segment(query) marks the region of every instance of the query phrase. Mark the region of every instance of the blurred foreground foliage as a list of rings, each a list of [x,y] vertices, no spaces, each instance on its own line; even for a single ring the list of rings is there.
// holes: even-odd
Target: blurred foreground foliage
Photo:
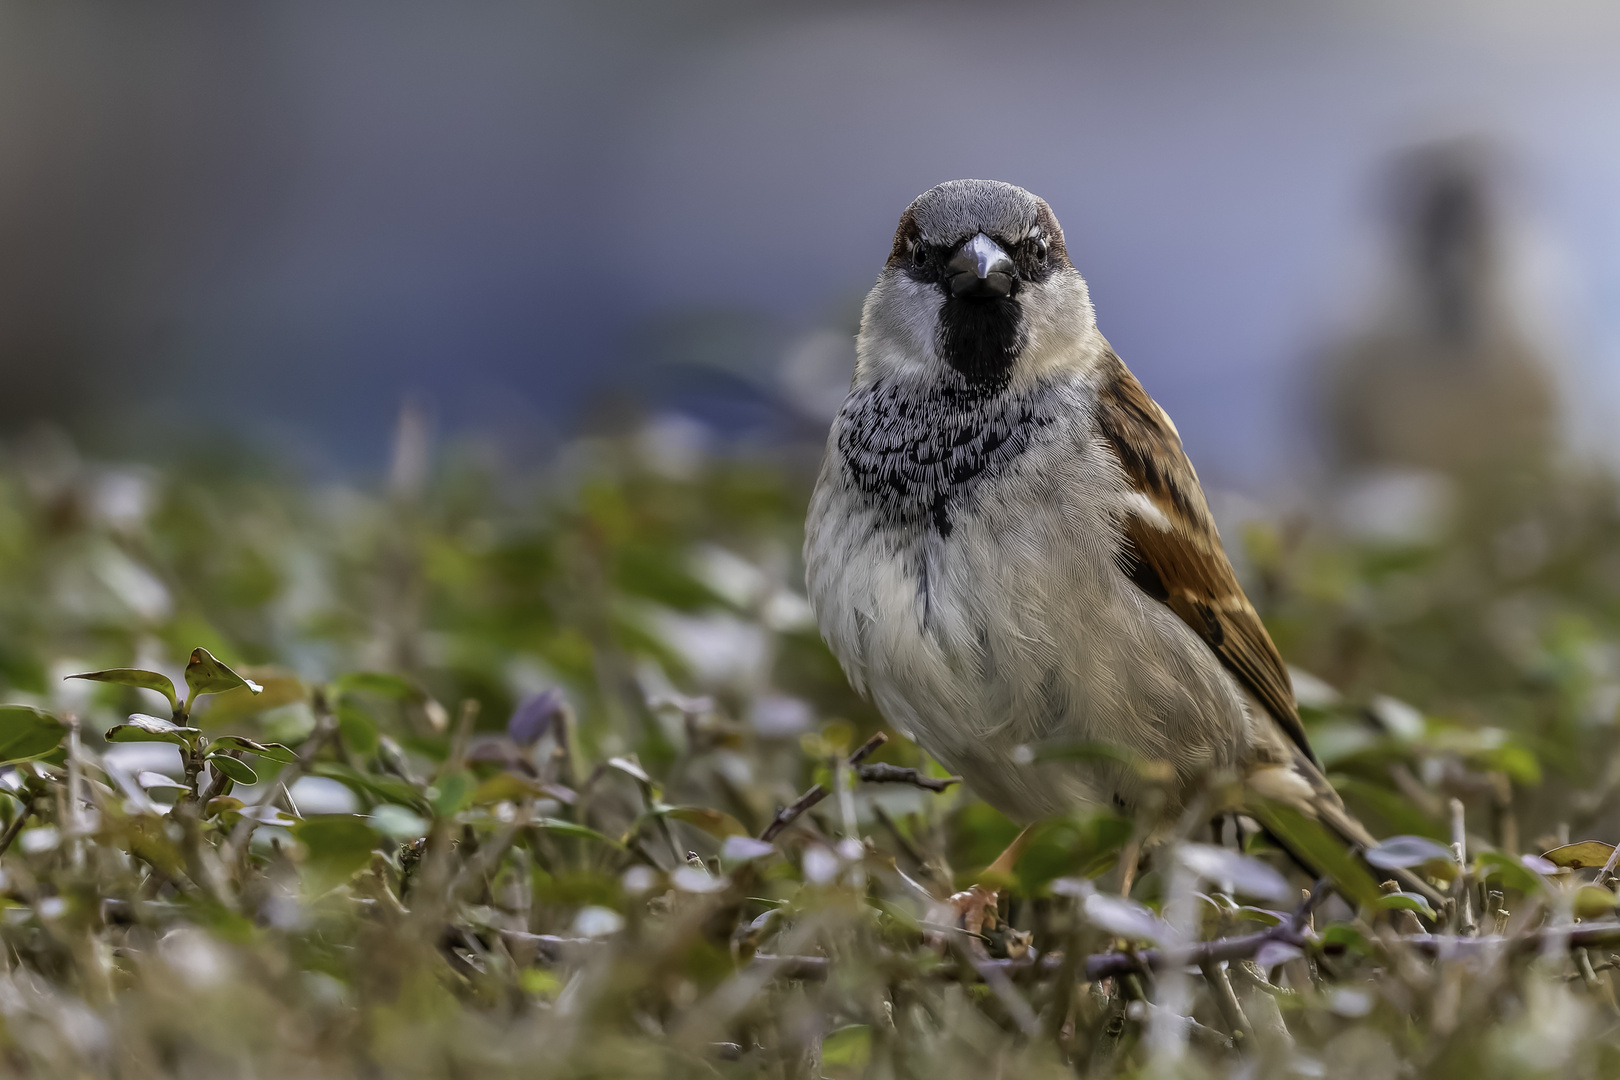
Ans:
[[[1009,880],[1004,923],[973,939],[945,927],[936,901],[975,879],[1017,829],[957,786],[866,782],[849,757],[882,727],[819,643],[803,594],[797,551],[808,476],[765,459],[700,460],[649,439],[580,443],[546,473],[517,480],[454,457],[428,471],[408,444],[388,491],[300,484],[203,460],[170,471],[92,463],[48,437],[10,446],[0,467],[0,749],[0,1059],[7,1074],[49,1076],[575,1076],[972,1077],[1005,1075],[1602,1076],[1620,1073],[1607,843],[1568,843],[1616,834],[1620,757],[1620,505],[1603,477],[1565,477],[1459,507],[1446,531],[1417,541],[1352,542],[1296,524],[1253,525],[1244,540],[1254,593],[1293,663],[1316,746],[1348,802],[1386,841],[1373,861],[1420,871],[1450,898],[1441,912],[1415,894],[1369,895],[1349,867],[1307,918],[1292,868],[1241,822],[1193,823],[1153,853],[1130,899],[1113,895],[1120,853],[1133,850],[1140,823],[1091,812],[1044,824]],[[896,736],[866,760],[925,780],[942,774]],[[1196,965],[1198,941],[1274,933],[1245,954]],[[772,820],[815,785],[826,795],[777,832]]]

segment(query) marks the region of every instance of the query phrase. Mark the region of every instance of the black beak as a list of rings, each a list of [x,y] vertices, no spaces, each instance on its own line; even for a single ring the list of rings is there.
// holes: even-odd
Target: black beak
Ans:
[[[1016,269],[1009,255],[984,233],[980,232],[964,243],[947,264],[951,292],[954,297],[1002,298],[1011,295],[1016,279]]]

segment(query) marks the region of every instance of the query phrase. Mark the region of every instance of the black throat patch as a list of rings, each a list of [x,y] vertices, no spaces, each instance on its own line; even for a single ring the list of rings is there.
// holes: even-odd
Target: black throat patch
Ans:
[[[1025,346],[1027,337],[1018,300],[1014,297],[992,299],[952,296],[948,293],[939,317],[938,352],[966,381],[969,387],[992,392],[1002,390],[1007,384],[1013,364]]]
[[[1002,387],[992,390],[963,377],[949,385],[904,383],[882,380],[851,395],[839,414],[837,442],[849,480],[876,503],[882,527],[931,528],[948,538],[956,508],[971,498],[977,485],[1011,465],[1057,421],[1061,404],[1055,391],[1044,385],[1025,392],[1009,393]]]

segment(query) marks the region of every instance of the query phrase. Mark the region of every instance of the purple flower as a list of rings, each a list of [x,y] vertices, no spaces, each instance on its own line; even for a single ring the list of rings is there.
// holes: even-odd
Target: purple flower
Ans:
[[[538,742],[561,718],[567,703],[560,689],[553,687],[522,701],[508,722],[507,733],[518,746],[531,746]]]

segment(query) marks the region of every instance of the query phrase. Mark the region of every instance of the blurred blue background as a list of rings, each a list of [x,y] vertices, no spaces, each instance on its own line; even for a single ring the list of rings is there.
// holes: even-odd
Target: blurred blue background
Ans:
[[[1260,495],[1307,483],[1322,454],[1315,386],[1333,344],[1377,324],[1400,288],[1399,163],[1416,148],[1464,142],[1482,162],[1504,271],[1489,303],[1511,314],[1552,366],[1577,445],[1612,454],[1620,368],[1620,8],[1604,0],[1287,3],[660,3],[607,0],[586,4],[349,2],[100,4],[5,2],[0,12],[0,418],[12,432],[52,421],[106,453],[166,453],[200,430],[222,431],[310,470],[381,471],[401,401],[421,401],[443,434],[479,439],[515,461],[541,457],[572,433],[642,415],[683,415],[728,440],[777,443],[817,439],[847,377],[859,300],[884,260],[898,213],[916,193],[948,177],[988,176],[1026,185],[1054,205],[1112,342],[1176,419],[1206,480]]]

